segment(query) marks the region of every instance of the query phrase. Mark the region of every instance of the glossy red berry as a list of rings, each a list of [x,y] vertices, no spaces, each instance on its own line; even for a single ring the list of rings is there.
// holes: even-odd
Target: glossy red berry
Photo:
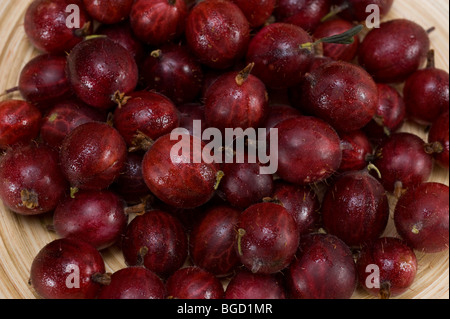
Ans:
[[[368,5],[375,5],[378,7],[380,14],[380,18],[384,18],[390,10],[393,4],[394,0],[332,0],[333,4],[338,6],[341,11],[339,12],[339,16],[351,22],[355,21],[362,22],[366,20],[369,15],[373,13],[373,9],[368,10]]]
[[[352,132],[340,134],[342,154],[342,161],[339,170],[341,172],[362,170],[367,166],[373,154],[373,148],[368,138],[364,132],[360,130],[357,130]]]
[[[68,56],[67,70],[69,80],[77,96],[83,101],[89,105],[99,109],[106,110],[113,107],[118,95],[124,94],[128,94],[135,90],[138,80],[138,70],[136,62],[131,53],[121,45],[106,37],[99,37],[86,40],[75,46]]]
[[[433,167],[433,159],[431,155],[426,153],[426,144],[421,138],[414,134],[404,132],[402,133],[396,133],[392,135],[379,146],[374,163],[381,173],[381,182],[387,191],[392,192],[399,196],[401,191],[421,184],[429,179],[431,175]]]
[[[32,59],[25,65],[20,74],[18,87],[21,94],[24,99],[38,106],[40,109],[45,110],[49,109],[54,103],[72,95],[70,84],[65,72],[67,59],[66,56],[61,55],[41,54]]]
[[[128,18],[133,4],[135,0],[83,0],[85,8],[89,15],[97,21],[103,24],[113,24],[118,23]]]
[[[377,82],[386,83],[396,83],[404,81],[420,67],[425,62],[430,46],[430,40],[426,31],[419,25],[412,21],[404,19],[397,19],[381,23],[380,28],[374,28],[365,37],[360,46],[358,56],[360,65],[366,69],[374,78]]]
[[[285,120],[279,123],[274,129],[278,129],[278,169],[276,174],[285,181],[300,185],[304,185],[322,181],[330,177],[339,169],[342,158],[342,153],[339,136],[331,126],[322,120],[312,117],[303,116]]]
[[[217,69],[225,69],[232,66],[241,58],[245,55],[250,37],[250,30],[249,23],[241,9],[231,1],[219,0],[208,0],[197,3],[191,10],[188,17],[186,25],[186,40],[189,47],[202,64]]]
[[[293,299],[350,299],[357,287],[357,275],[355,263],[350,248],[341,240],[335,236],[327,234],[319,234],[313,233],[301,237],[300,242],[299,250],[294,260],[290,266],[286,278],[289,297]]]
[[[172,100],[177,105],[193,102],[200,94],[203,84],[203,71],[201,66],[190,52],[186,46],[172,44],[163,46],[156,50],[152,51],[150,55],[144,61],[140,71],[144,84],[149,90],[153,90],[166,96]]]
[[[175,217],[165,212],[159,210],[147,211],[144,215],[137,216],[129,223],[124,234],[121,247],[125,260],[128,266],[142,265],[162,278],[166,278],[172,274],[184,264],[188,254],[188,245],[186,233],[180,221]]]
[[[242,264],[253,273],[264,274],[273,274],[286,268],[292,261],[299,245],[299,234],[295,220],[284,207],[278,204],[270,203],[260,203],[251,206],[242,213],[239,219],[237,227],[238,231],[238,239],[235,247]]]
[[[378,101],[378,92],[376,84],[370,75],[360,67],[347,62],[339,61],[325,64],[305,76],[302,86],[303,92],[303,102],[314,115],[326,121],[339,132],[349,132],[360,129],[369,123],[375,114]]]
[[[127,154],[127,150],[125,142],[117,130],[105,123],[95,122],[90,122],[79,126],[72,130],[63,141],[60,152],[60,158],[62,170],[72,187],[87,190],[100,190],[108,188],[120,174],[125,164]]]
[[[208,271],[217,276],[229,275],[240,263],[239,258],[235,250],[237,225],[241,211],[233,207],[226,205],[221,205],[212,207],[206,211],[204,216],[200,218],[189,234],[190,255],[195,265]]]
[[[288,23],[273,23],[260,30],[252,39],[249,45],[246,57],[247,63],[255,63],[252,73],[263,81],[266,86],[270,88],[287,88],[297,84],[301,81],[302,77],[309,67],[312,60],[313,54],[310,50],[301,48],[300,45],[313,42],[310,36],[306,31],[299,27]]]
[[[429,67],[416,71],[406,80],[403,92],[408,117],[420,124],[425,125],[430,125],[443,113],[449,110],[449,73],[444,70],[429,66]]]
[[[143,267],[126,267],[114,272],[111,276],[111,282],[107,285],[102,286],[97,298],[98,299],[164,299],[166,295],[165,286],[162,280],[155,274],[151,271]]]
[[[394,220],[396,229],[402,238],[414,249],[428,253],[433,253],[448,250],[449,246],[449,186],[439,183],[431,182],[422,184],[414,188],[409,189],[406,193],[402,195],[397,203],[394,213]]]
[[[277,274],[256,274],[244,269],[240,269],[231,279],[226,288],[225,299],[234,299],[238,300],[249,299],[266,299],[270,300],[279,299],[286,299],[285,287],[282,278]]]
[[[169,205],[179,208],[193,208],[198,207],[208,202],[213,196],[219,180],[219,171],[217,167],[214,163],[209,164],[203,161],[201,157],[205,145],[201,140],[193,136],[181,134],[172,141],[170,133],[158,139],[151,147],[144,157],[142,167],[144,179],[151,192],[162,201]]]
[[[32,262],[30,274],[30,282],[34,290],[41,298],[48,299],[95,299],[102,286],[99,281],[105,273],[105,265],[102,257],[98,250],[86,242],[77,239],[69,238],[65,238],[52,241],[41,249]]]
[[[128,218],[124,211],[125,202],[114,193],[110,191],[80,191],[73,195],[65,198],[56,208],[53,215],[53,226],[56,233],[61,237],[68,237],[80,239],[90,244],[99,250],[105,249],[116,243],[120,239],[127,224]]]
[[[383,237],[373,242],[368,244],[361,250],[357,259],[357,267],[359,282],[361,287],[370,294],[385,299],[392,297],[398,296],[407,291],[414,282],[418,268],[417,258],[413,250],[401,239],[390,237]]]
[[[89,34],[92,30],[92,23],[91,19],[88,15],[81,0],[37,0],[31,2],[26,11],[24,19],[24,27],[27,37],[32,44],[39,50],[46,53],[62,53],[69,52],[77,44],[82,41],[84,36]],[[76,4],[79,15],[79,24],[69,28],[67,23],[72,24],[76,24],[74,17],[69,16],[75,12],[69,7]]]
[[[34,106],[27,102],[19,100],[8,100],[0,102],[0,149],[5,149],[16,144],[27,144],[39,135],[39,132],[42,121],[42,113]]]
[[[327,191],[324,197],[321,209],[323,220],[323,224],[327,232],[338,237],[351,247],[356,248],[361,246],[365,243],[375,240],[381,236],[385,230],[389,219],[389,202],[384,188],[378,180],[370,175],[368,171],[355,171],[346,173],[337,178]]]
[[[172,41],[177,39],[184,33],[186,20],[188,13],[187,5],[184,0],[138,0],[134,2],[130,15],[130,21],[134,34],[143,42],[153,46],[158,46]]]
[[[189,266],[178,270],[168,278],[166,283],[167,291],[167,295],[169,299],[223,299],[224,293],[224,289],[219,279],[207,271],[198,267]]]
[[[267,116],[268,96],[264,83],[255,76],[250,73],[252,69],[253,65],[251,64],[243,70],[239,72],[234,71],[220,76],[207,90],[205,96],[205,118],[208,126],[217,128],[224,132],[226,128],[241,128],[244,130],[248,128],[256,128],[260,126]]]
[[[68,184],[61,171],[59,165],[58,153],[44,145],[40,145],[33,143],[23,145],[19,145],[11,148],[1,157],[0,164],[0,178],[3,181],[0,186],[0,197],[4,205],[12,211],[21,215],[34,215],[41,214],[53,211],[62,199],[68,190]]]

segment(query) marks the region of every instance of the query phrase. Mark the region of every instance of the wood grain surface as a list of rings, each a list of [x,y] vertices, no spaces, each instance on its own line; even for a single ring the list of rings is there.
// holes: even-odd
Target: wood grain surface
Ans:
[[[30,267],[34,257],[43,246],[57,237],[46,229],[46,225],[51,224],[52,219],[50,214],[37,217],[25,217],[14,214],[5,208],[0,201],[0,299],[30,299],[37,298],[28,284]],[[32,57],[38,54],[26,38],[23,27],[23,21],[24,13],[31,0],[0,0],[0,92],[17,85],[20,70]],[[430,35],[432,46],[436,52],[436,66],[449,71],[449,0],[395,0],[393,8],[386,20],[397,18],[405,18],[410,19],[420,24],[426,29],[433,26],[437,29]],[[408,292],[398,297],[402,299],[449,299],[449,253],[447,252],[432,254],[417,253],[419,264],[419,269],[416,280]],[[114,247],[102,252],[108,272],[113,272],[126,266],[119,248]],[[449,185],[449,171],[436,167],[431,180]],[[423,128],[407,122],[401,130],[417,134],[425,139],[426,134]],[[384,235],[397,236],[391,219]],[[352,297],[356,299],[371,298],[359,288]],[[21,98],[17,93],[0,97],[0,101],[9,98]],[[394,207],[395,203],[393,199],[390,206]]]

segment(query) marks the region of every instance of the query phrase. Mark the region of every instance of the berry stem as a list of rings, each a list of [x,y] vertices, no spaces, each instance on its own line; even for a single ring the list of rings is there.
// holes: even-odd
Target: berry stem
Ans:
[[[389,282],[383,282],[380,286],[380,292],[379,290],[380,299],[389,299],[391,295],[390,289],[391,285]]]
[[[428,53],[427,58],[427,63],[426,68],[435,68],[435,52],[432,48]]]
[[[349,4],[346,2],[341,5],[335,5],[331,6],[330,12],[321,19],[321,22],[324,22],[333,17],[334,17],[340,13],[345,10],[349,7]]]
[[[0,97],[2,97],[9,94],[19,91],[19,87],[18,86],[5,90],[5,92],[1,94],[0,93]]]
[[[428,154],[439,154],[443,152],[444,150],[444,149],[443,145],[439,142],[434,142],[432,143],[426,143],[424,146],[425,152]]]
[[[313,47],[321,43],[347,44],[352,44],[354,41],[354,36],[355,36],[363,30],[364,26],[360,24],[340,34],[334,35],[332,36],[319,39],[312,43],[310,42],[299,45],[301,49],[305,49],[312,50]]]
[[[154,143],[154,140],[153,140],[145,134],[142,132],[138,130],[133,139],[132,144],[128,151],[130,152],[143,151],[148,151]]]
[[[367,167],[367,169],[369,172],[373,170],[376,172],[380,180],[381,178],[382,180],[382,175],[378,168],[373,164],[371,162]]]
[[[237,85],[241,86],[247,79],[251,72],[255,64],[256,63],[251,63],[248,65],[241,71],[239,73],[236,77],[236,81]]]
[[[95,282],[99,284],[107,286],[108,285],[111,283],[111,276],[110,274],[94,273],[91,278],[93,282]]]
[[[239,227],[238,232],[237,244],[238,246],[238,253],[241,257],[243,255],[242,251],[241,240],[242,242],[242,237],[245,236],[246,232],[244,229],[240,228]]]

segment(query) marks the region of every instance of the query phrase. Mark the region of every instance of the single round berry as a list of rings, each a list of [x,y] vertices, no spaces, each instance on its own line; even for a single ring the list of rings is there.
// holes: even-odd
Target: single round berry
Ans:
[[[372,5],[377,6],[380,13],[380,18],[384,18],[391,9],[393,4],[394,0],[332,0],[334,5],[338,6],[338,10],[343,10],[339,12],[339,16],[351,22],[356,21],[360,22],[364,21],[372,14],[374,9],[367,6]]]
[[[80,191],[73,195],[65,198],[56,208],[53,215],[53,226],[57,234],[61,237],[68,237],[80,239],[90,244],[99,250],[107,248],[119,241],[128,222],[128,218],[124,211],[124,201],[111,191]]]
[[[135,0],[83,0],[85,8],[89,15],[97,21],[103,24],[113,24],[118,23],[128,18],[133,4]]]
[[[431,182],[422,184],[414,188],[409,189],[406,193],[401,196],[396,206],[394,213],[394,220],[396,229],[402,238],[414,249],[428,253],[434,253],[448,250],[449,246],[449,186],[439,183]]]
[[[313,233],[301,237],[300,242],[299,250],[294,260],[290,266],[286,277],[289,295],[293,299],[349,299],[353,294],[357,286],[357,275],[355,263],[350,248],[341,240],[335,236],[327,234],[319,234]]]
[[[105,123],[97,122],[90,122],[79,126],[72,130],[63,141],[60,151],[60,158],[62,170],[72,187],[87,190],[100,190],[108,188],[120,174],[125,164],[127,154],[127,150],[125,142],[117,130]]]
[[[244,14],[237,5],[230,1],[220,0],[206,0],[199,3],[192,8],[188,16],[186,24],[186,40],[189,47],[203,65],[217,69],[225,69],[232,66],[241,58],[245,55],[250,37],[250,30],[249,23]]]
[[[0,197],[4,205],[12,211],[21,215],[35,215],[50,212],[54,210],[67,192],[68,188],[68,184],[61,171],[59,165],[58,153],[45,145],[34,144],[33,142],[25,145],[18,145],[9,149],[1,158],[0,163],[0,178],[3,181],[0,186]]]
[[[357,270],[360,285],[370,294],[385,299],[392,297],[398,296],[407,291],[413,283],[417,273],[418,268],[417,259],[413,249],[408,246],[403,240],[391,237],[383,237],[368,244],[361,250],[357,259]]]
[[[320,24],[323,17],[329,12],[331,5],[330,0],[279,0],[275,10],[274,14],[278,21],[293,24],[298,26],[311,33],[313,33]]]
[[[125,261],[128,266],[143,266],[162,278],[166,278],[172,274],[184,264],[188,254],[188,245],[186,233],[180,221],[173,216],[165,212],[158,210],[152,210],[136,217],[129,223],[123,237],[121,246]]]
[[[433,156],[437,164],[444,168],[449,169],[449,153],[450,149],[449,132],[449,110],[440,116],[432,125],[428,137],[428,145],[429,151]]]
[[[266,299],[270,300],[279,299],[286,299],[286,295],[282,278],[276,274],[255,274],[245,269],[241,269],[237,273],[230,281],[227,286],[225,294],[225,299]]]
[[[412,21],[404,19],[394,19],[380,24],[380,28],[375,28],[370,31],[361,43],[358,54],[359,60],[359,64],[367,70],[374,78],[377,82],[386,83],[396,83],[404,81],[420,67],[425,62],[430,46],[430,40],[426,31],[419,25]]]
[[[330,177],[339,169],[342,158],[342,154],[339,137],[333,128],[325,122],[317,118],[303,116],[283,121],[274,127],[278,130],[278,169],[276,174],[284,180],[288,182],[300,185],[304,185],[322,181]]]
[[[138,80],[138,68],[135,59],[127,49],[105,36],[86,40],[75,46],[68,56],[67,71],[69,80],[76,94],[81,100],[89,105],[99,109],[106,110],[114,106],[114,102],[118,95],[125,95],[135,90]]]
[[[292,261],[299,245],[299,234],[295,220],[284,207],[278,204],[270,203],[261,203],[250,206],[242,213],[239,219],[237,227],[238,231],[238,240],[235,246],[239,257],[243,265],[253,273],[266,274],[273,274],[286,268]]]
[[[101,281],[105,274],[105,265],[102,257],[98,250],[86,242],[76,239],[70,238],[64,238],[55,240],[44,246],[35,257],[31,265],[30,278],[30,283],[34,290],[41,298],[48,299],[95,299],[102,286]]]
[[[365,168],[370,160],[373,154],[373,148],[368,138],[364,132],[360,130],[357,130],[352,132],[340,134],[342,153],[342,162],[339,169],[340,172],[353,171],[361,170]]]
[[[251,28],[255,28],[260,27],[265,24],[271,16],[277,4],[277,0],[230,0],[233,2],[239,7],[246,17],[249,23]]]

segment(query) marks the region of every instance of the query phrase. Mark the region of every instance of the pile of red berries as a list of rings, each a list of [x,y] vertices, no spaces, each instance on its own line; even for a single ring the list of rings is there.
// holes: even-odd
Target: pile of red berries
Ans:
[[[28,216],[53,213],[53,224],[48,228],[60,237],[42,248],[30,266],[30,285],[41,298],[226,298],[230,299],[351,298],[359,284],[370,294],[386,298],[404,293],[414,281],[418,265],[415,250],[432,253],[448,250],[449,236],[449,186],[429,181],[434,165],[449,168],[449,74],[435,67],[429,35],[430,31],[405,18],[384,22],[363,36],[354,21],[366,21],[368,4],[378,4],[382,17],[389,11],[394,1],[316,0],[33,0],[26,11],[24,27],[29,40],[41,53],[23,67],[18,85],[6,94],[18,90],[23,98],[0,101],[0,200],[14,213]],[[207,145],[194,132],[194,120],[201,120],[202,129],[268,129],[267,140],[278,131],[278,171],[274,174],[261,174],[262,163],[226,145],[236,159],[242,154],[244,162],[223,163],[196,161]],[[101,252],[114,245],[120,246],[127,267],[107,275]],[[430,130],[426,142],[415,134],[398,132],[406,121],[413,121]],[[392,208],[398,237],[383,237]],[[189,138],[170,139],[175,128],[185,128]],[[188,154],[172,152],[181,143],[182,149],[195,149]],[[389,195],[399,200],[395,207],[390,207]],[[405,83],[402,95],[394,85]]]

